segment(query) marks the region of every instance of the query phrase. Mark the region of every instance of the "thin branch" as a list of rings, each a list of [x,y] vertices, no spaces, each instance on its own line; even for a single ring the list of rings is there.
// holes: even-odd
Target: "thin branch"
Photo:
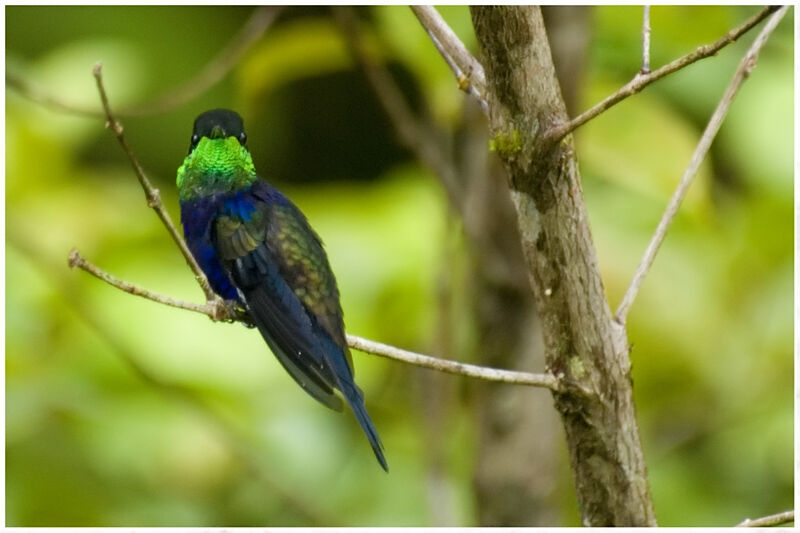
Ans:
[[[116,114],[120,117],[143,116],[162,113],[186,103],[204,92],[224,78],[239,62],[244,55],[258,40],[271,25],[279,13],[280,7],[261,7],[256,9],[243,27],[222,50],[193,77],[177,87],[151,101],[118,110]],[[8,86],[30,100],[64,113],[93,116],[105,116],[104,111],[93,106],[82,106],[64,101],[47,93],[23,77],[15,73],[6,71],[6,82]]]
[[[117,121],[110,107],[102,79],[102,64],[98,62],[93,71],[107,121],[106,126],[113,132],[130,161],[137,177],[145,193],[148,205],[154,210],[164,225],[183,255],[186,261],[192,270],[205,295],[207,300],[216,301],[218,298],[211,288],[205,275],[187,246],[185,242],[173,223],[162,202],[159,190],[153,186],[147,177],[124,136],[124,129],[121,123]]]
[[[755,519],[746,519],[734,527],[767,527],[783,525],[790,522],[794,522],[795,518],[795,514],[794,510],[787,511]]]
[[[410,6],[437,49],[449,67],[454,73],[458,82],[459,89],[473,96],[478,102],[484,113],[488,114],[488,104],[483,95],[485,91],[485,76],[482,65],[468,52],[463,44],[453,32],[433,6],[417,6]]]
[[[642,41],[642,66],[640,72],[643,75],[650,73],[650,35],[651,31],[650,22],[650,6],[646,4],[643,8]]]
[[[555,143],[574,130],[626,98],[639,92],[652,83],[697,61],[713,55],[726,46],[734,42],[758,23],[776,10],[779,6],[767,6],[740,26],[727,34],[712,44],[701,46],[694,51],[648,74],[637,74],[633,79],[617,91],[598,104],[571,120],[554,127],[547,133],[550,142]]]
[[[740,62],[731,82],[726,90],[712,116],[698,144],[675,192],[648,246],[631,282],[615,315],[616,321],[623,324],[645,277],[648,272],[672,222],[686,194],[728,111],[733,100],[739,89],[755,67],[760,51],[777,25],[788,10],[788,6],[783,6],[768,21]]]
[[[427,32],[440,43],[446,54],[451,57],[478,90],[483,93],[486,87],[486,80],[483,66],[470,52],[433,6],[415,5],[411,9]]]
[[[68,264],[70,268],[79,268],[87,272],[101,280],[127,293],[138,296],[169,306],[177,308],[196,312],[207,315],[214,320],[219,320],[219,313],[214,305],[210,303],[204,304],[196,304],[161,295],[115,277],[101,269],[81,256],[77,249],[73,248],[70,252],[68,258]]]
[[[539,374],[527,372],[505,370],[486,367],[437,358],[401,349],[395,347],[348,334],[347,340],[350,347],[361,351],[418,366],[449,373],[482,379],[482,380],[542,387],[556,391],[560,390],[556,376],[548,374]]]
[[[462,363],[433,357],[405,350],[352,335],[347,335],[348,345],[353,349],[418,366],[449,373],[491,381],[550,388],[552,390],[559,390],[558,379],[550,374],[538,374],[526,372],[504,370]],[[158,303],[203,314],[214,320],[219,320],[219,311],[214,304],[198,305],[157,294],[115,277],[83,258],[77,250],[73,249],[69,254],[68,263],[71,268],[80,268],[101,280],[127,293],[142,297]],[[230,317],[226,319],[242,320],[242,316]]]

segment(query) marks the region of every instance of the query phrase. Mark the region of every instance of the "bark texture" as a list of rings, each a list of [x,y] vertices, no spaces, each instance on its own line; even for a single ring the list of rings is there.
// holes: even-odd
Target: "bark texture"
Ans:
[[[537,7],[483,6],[470,8],[487,78],[492,145],[506,168],[530,282],[541,323],[548,370],[562,379],[563,391],[554,394],[555,405],[562,418],[583,521],[586,526],[655,526],[655,520],[633,405],[628,344],[625,329],[614,322],[604,292],[588,224],[571,136],[556,144],[549,142],[545,132],[553,125],[568,120],[555,73],[541,12]]]

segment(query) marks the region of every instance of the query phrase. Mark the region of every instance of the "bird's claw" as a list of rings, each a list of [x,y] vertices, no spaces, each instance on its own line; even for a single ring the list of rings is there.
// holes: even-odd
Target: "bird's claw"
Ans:
[[[211,311],[210,318],[215,321],[221,321],[230,322],[241,321],[248,327],[254,327],[246,310],[237,300],[225,300],[217,298],[208,302]]]

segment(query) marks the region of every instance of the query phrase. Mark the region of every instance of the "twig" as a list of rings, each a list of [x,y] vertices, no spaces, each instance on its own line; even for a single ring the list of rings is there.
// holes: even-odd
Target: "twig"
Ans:
[[[558,379],[549,374],[538,374],[526,372],[504,370],[462,363],[433,357],[408,351],[352,335],[347,335],[348,345],[353,349],[418,366],[455,374],[491,381],[543,387],[558,391]],[[200,305],[175,299],[157,294],[115,277],[107,273],[81,256],[74,248],[69,254],[68,265],[73,268],[80,268],[110,285],[130,294],[136,295],[169,306],[204,314],[213,320],[217,320],[217,310],[213,304]],[[242,317],[231,317],[236,320]]]
[[[795,514],[794,510],[787,511],[755,519],[746,519],[734,527],[766,527],[782,525],[795,520]]]
[[[442,57],[454,73],[458,82],[459,89],[473,96],[478,102],[484,113],[488,113],[488,105],[483,95],[485,91],[485,76],[482,65],[473,57],[433,6],[422,6],[412,5],[410,7],[429,36]]]
[[[469,78],[470,82],[483,92],[486,86],[486,81],[483,67],[479,61],[474,57],[433,6],[426,6],[410,6],[421,24],[431,36],[436,38],[446,52]]]
[[[789,8],[785,5],[773,14],[742,59],[730,83],[708,123],[676,190],[648,246],[631,282],[615,315],[616,322],[623,324],[644,279],[647,274],[673,220],[707,152],[721,125],[738,90],[756,65],[759,53],[774,29]]]
[[[651,31],[650,22],[650,6],[646,4],[643,8],[642,41],[642,66],[640,72],[643,75],[650,73],[650,35]]]
[[[101,280],[125,292],[151,300],[168,306],[196,312],[204,314],[215,320],[218,320],[218,313],[213,304],[196,304],[175,299],[152,292],[136,285],[117,278],[101,269],[81,256],[77,249],[73,248],[70,252],[68,258],[68,264],[70,268],[79,268],[91,274]]]
[[[143,116],[162,113],[186,103],[204,92],[217,83],[236,66],[244,55],[272,24],[279,11],[278,7],[256,9],[248,21],[221,52],[205,65],[199,73],[176,88],[151,101],[118,110],[116,114],[120,117]],[[93,106],[83,106],[63,101],[47,93],[23,77],[15,73],[6,71],[6,85],[15,90],[23,96],[35,102],[64,113],[93,116],[105,116],[104,111]]]
[[[534,386],[547,388],[555,391],[559,390],[557,378],[549,374],[539,374],[527,372],[505,370],[486,367],[437,358],[401,349],[395,347],[347,334],[348,345],[352,348],[376,355],[414,365],[449,373],[482,379],[487,381],[491,381]]]
[[[130,161],[137,177],[145,193],[148,205],[154,210],[179,248],[189,266],[192,270],[208,301],[215,301],[219,299],[211,288],[205,275],[187,246],[185,242],[173,223],[161,200],[159,190],[153,186],[147,177],[124,136],[123,126],[117,120],[112,113],[102,79],[102,63],[97,63],[93,71],[107,121],[105,126],[113,132]]]
[[[637,74],[633,79],[617,91],[593,107],[568,122],[553,127],[547,134],[550,142],[555,143],[571,132],[616,104],[628,97],[639,92],[652,83],[699,60],[716,54],[719,50],[732,43],[773,12],[778,9],[778,6],[767,6],[740,26],[727,34],[712,44],[701,46],[694,51],[648,74]]]

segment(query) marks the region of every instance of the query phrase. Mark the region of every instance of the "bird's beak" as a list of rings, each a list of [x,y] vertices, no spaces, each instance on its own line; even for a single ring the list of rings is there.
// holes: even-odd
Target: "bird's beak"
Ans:
[[[223,129],[219,126],[214,126],[214,127],[211,132],[210,138],[213,139],[217,139],[222,138],[224,137],[224,133]]]

